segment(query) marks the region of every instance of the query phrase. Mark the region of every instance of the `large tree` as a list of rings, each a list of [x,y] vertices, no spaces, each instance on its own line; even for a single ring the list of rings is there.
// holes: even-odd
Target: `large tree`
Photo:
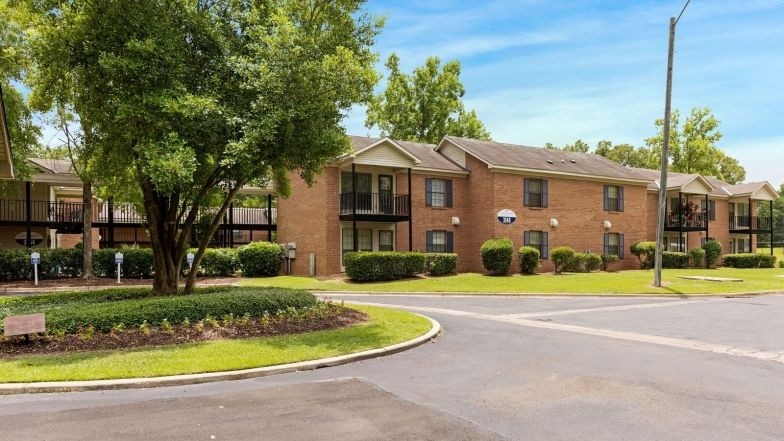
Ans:
[[[777,199],[774,200],[773,205],[772,221],[773,223],[773,238],[774,246],[782,246],[784,243],[784,184],[781,184],[779,188]],[[759,217],[766,217],[771,216],[769,203],[761,203],[759,209]],[[759,235],[759,242],[765,242],[770,243],[770,233]]]
[[[437,144],[445,135],[449,135],[486,140],[490,140],[490,135],[474,110],[467,111],[462,101],[465,89],[460,79],[461,64],[456,60],[447,62],[442,66],[439,57],[429,57],[423,66],[414,69],[411,75],[401,72],[397,55],[392,54],[386,62],[388,73],[386,89],[374,97],[368,108],[365,125],[369,128],[378,127],[382,135],[396,139]]]
[[[693,108],[681,127],[680,114],[677,109],[671,113],[671,120],[669,149],[670,157],[670,170],[675,172],[692,173],[714,176],[731,184],[739,183],[745,179],[745,170],[735,159],[728,156],[716,146],[722,135],[718,128],[719,122],[708,108]],[[659,156],[662,148],[663,132],[663,118],[655,122],[659,132],[654,136],[645,140],[649,148]]]
[[[372,67],[377,57],[369,49],[382,23],[361,11],[362,0],[139,0],[127,3],[108,0],[53,0],[36,2],[39,19],[33,44],[40,69],[39,87],[55,87],[65,80],[73,109],[97,136],[88,160],[100,174],[95,178],[112,188],[134,185],[140,194],[150,234],[155,269],[154,292],[175,293],[182,262],[197,220],[205,225],[194,267],[198,265],[208,242],[241,187],[274,178],[280,192],[287,193],[289,171],[297,171],[307,183],[332,159],[348,149],[348,141],[340,123],[352,105],[369,101],[378,76]],[[189,273],[186,291],[193,288],[195,272]],[[221,202],[212,210],[204,208],[211,199]]]
[[[636,147],[627,143],[614,145],[611,141],[603,140],[598,142],[594,153],[605,157],[625,166],[644,168],[656,168],[659,164],[659,157],[654,154],[652,150],[645,147]]]

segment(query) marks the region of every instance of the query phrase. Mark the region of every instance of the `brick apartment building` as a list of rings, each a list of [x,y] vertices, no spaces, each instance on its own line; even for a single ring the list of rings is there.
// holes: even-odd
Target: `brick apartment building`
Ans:
[[[407,250],[458,253],[458,271],[482,271],[479,247],[491,237],[509,237],[517,248],[526,244],[541,249],[543,271],[553,270],[548,250],[565,245],[580,251],[617,254],[622,258],[617,268],[635,268],[637,260],[627,251],[630,243],[655,239],[658,199],[658,171],[624,167],[601,156],[482,141],[447,136],[437,145],[353,136],[351,140],[352,151],[327,166],[311,188],[293,174],[292,197],[278,201],[278,242],[296,243],[297,252],[290,271],[294,274],[328,275],[341,272],[343,252],[358,250]],[[664,246],[669,250],[688,251],[710,238],[720,241],[725,252],[755,252],[757,234],[771,231],[771,218],[756,216],[759,203],[770,203],[777,196],[774,188],[766,182],[730,185],[714,178],[687,174],[669,173]],[[514,212],[514,220],[505,214],[503,210]]]

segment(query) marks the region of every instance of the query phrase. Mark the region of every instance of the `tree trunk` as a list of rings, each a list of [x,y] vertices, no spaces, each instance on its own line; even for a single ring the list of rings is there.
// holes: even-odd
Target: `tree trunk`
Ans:
[[[83,185],[83,233],[82,237],[83,251],[83,262],[82,279],[90,279],[93,277],[92,256],[92,220],[93,216],[92,195],[92,189],[91,182],[85,181]]]

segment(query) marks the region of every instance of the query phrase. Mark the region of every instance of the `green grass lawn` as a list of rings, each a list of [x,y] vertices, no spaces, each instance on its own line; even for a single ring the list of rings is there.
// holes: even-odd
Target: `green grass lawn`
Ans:
[[[712,269],[663,270],[663,279],[666,285],[660,289],[652,286],[653,270],[639,270],[555,275],[551,274],[502,276],[493,276],[471,273],[432,278],[421,278],[379,283],[353,283],[342,280],[321,280],[305,277],[284,276],[260,279],[245,279],[240,283],[251,286],[270,286],[332,291],[424,292],[518,293],[523,294],[553,293],[574,294],[607,294],[708,295],[728,293],[775,291],[784,290],[784,274],[784,269],[741,269],[724,268]],[[680,275],[690,275],[741,278],[744,282],[711,282],[680,279]]]
[[[372,318],[368,322],[337,330],[323,331],[294,335],[237,340],[229,340],[121,351],[109,351],[50,356],[33,356],[0,360],[0,382],[27,382],[106,379],[161,376],[233,370],[269,366],[334,356],[387,346],[409,340],[425,333],[430,329],[430,322],[425,318],[400,310],[363,306],[351,306],[369,314]]]

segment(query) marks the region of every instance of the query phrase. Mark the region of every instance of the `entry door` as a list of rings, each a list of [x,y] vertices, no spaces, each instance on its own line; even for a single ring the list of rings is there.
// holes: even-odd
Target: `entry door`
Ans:
[[[392,176],[386,175],[378,175],[379,201],[379,211],[384,214],[393,214],[394,201],[393,190]]]

